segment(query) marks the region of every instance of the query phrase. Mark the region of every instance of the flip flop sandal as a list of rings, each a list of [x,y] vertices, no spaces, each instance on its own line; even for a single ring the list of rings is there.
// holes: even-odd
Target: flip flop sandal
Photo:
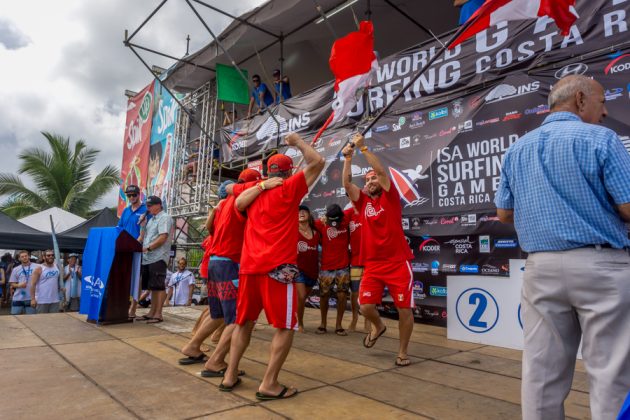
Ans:
[[[368,348],[372,348],[380,337],[384,334],[387,329],[385,326],[382,331],[374,338],[371,338],[371,332],[366,336],[363,342],[364,347]]]
[[[200,373],[201,376],[207,378],[219,377],[223,377],[227,369],[227,367],[225,368],[217,371],[206,369],[202,370]],[[245,374],[244,370],[239,370],[237,374],[239,376],[244,376]]]
[[[338,329],[336,329],[335,332],[338,336],[346,336],[349,334],[342,328]]]
[[[405,358],[397,357],[396,360],[395,365],[401,367],[405,367],[410,365],[411,363],[410,359],[409,358]]]
[[[317,334],[323,334],[327,333],[327,329],[323,327],[318,327],[316,331],[314,332]]]
[[[227,386],[222,383],[218,386],[219,391],[224,392],[232,392],[236,387],[242,383],[242,379],[238,378],[237,379],[233,385],[229,386]]]
[[[178,364],[181,365],[190,365],[198,363],[204,363],[207,359],[206,355],[203,352],[199,355],[194,357],[190,356],[185,357],[178,360]]]
[[[153,318],[147,316],[147,315],[143,315],[139,317],[136,318],[140,321],[147,321],[153,319]]]
[[[151,318],[145,322],[148,324],[155,324],[163,322],[163,319],[159,318]]]
[[[275,395],[269,395],[258,392],[255,394],[257,399],[261,401],[267,401],[274,400],[285,399],[293,397],[297,395],[299,391],[296,389],[294,393],[290,395],[286,396],[287,391],[291,388],[289,388],[283,385],[283,389],[282,390],[279,394]]]

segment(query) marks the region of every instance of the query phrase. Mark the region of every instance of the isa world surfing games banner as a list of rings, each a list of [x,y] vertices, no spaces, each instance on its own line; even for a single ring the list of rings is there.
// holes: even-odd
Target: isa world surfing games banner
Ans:
[[[135,96],[129,99],[127,105],[127,116],[126,120],[121,171],[121,186],[119,192],[119,199],[117,212],[119,217],[124,209],[127,205],[126,197],[124,191],[128,185],[136,185],[140,187],[143,196],[146,196],[146,186],[151,128],[153,109],[154,82],[152,82]]]
[[[154,90],[153,113],[150,142],[147,177],[147,195],[155,195],[160,197],[164,203],[168,202],[166,195],[168,191],[169,187],[168,183],[171,178],[172,156],[171,152],[173,145],[175,126],[177,120],[178,104],[167,90],[163,89],[158,85]]]

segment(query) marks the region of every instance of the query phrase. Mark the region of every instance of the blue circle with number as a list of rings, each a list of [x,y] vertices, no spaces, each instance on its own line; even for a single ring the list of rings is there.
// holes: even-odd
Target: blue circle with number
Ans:
[[[484,333],[489,331],[496,326],[499,318],[499,307],[495,298],[486,290],[479,288],[469,288],[461,293],[456,302],[456,314],[459,321],[466,329],[474,333]]]

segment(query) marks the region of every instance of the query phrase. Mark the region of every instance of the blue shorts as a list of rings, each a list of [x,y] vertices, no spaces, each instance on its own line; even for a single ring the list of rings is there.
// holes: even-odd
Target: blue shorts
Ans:
[[[297,283],[301,283],[305,284],[306,287],[311,288],[317,283],[317,279],[313,279],[307,276],[304,272],[300,271],[299,275],[298,276],[295,281]]]
[[[238,282],[239,264],[228,258],[223,257],[211,256],[208,269],[208,302],[210,315],[212,319],[218,319],[223,318],[226,325],[234,324],[236,318],[236,307],[238,292]]]
[[[11,311],[11,315],[30,314],[35,314],[36,310],[30,306],[30,301],[13,301],[12,304]]]

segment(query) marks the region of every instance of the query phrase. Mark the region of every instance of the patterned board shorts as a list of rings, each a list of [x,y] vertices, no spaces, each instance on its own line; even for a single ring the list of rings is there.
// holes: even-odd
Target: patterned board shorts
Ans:
[[[234,324],[236,317],[236,311],[238,291],[238,282],[239,264],[229,259],[230,258],[212,256],[209,263],[208,296],[208,303],[210,310],[210,315],[212,319],[218,319],[223,318],[226,325]]]
[[[332,291],[334,293],[340,293],[338,292],[348,293],[350,286],[350,271],[348,267],[343,269],[331,270],[324,270],[320,271],[319,282],[319,290],[320,296],[327,295]]]

